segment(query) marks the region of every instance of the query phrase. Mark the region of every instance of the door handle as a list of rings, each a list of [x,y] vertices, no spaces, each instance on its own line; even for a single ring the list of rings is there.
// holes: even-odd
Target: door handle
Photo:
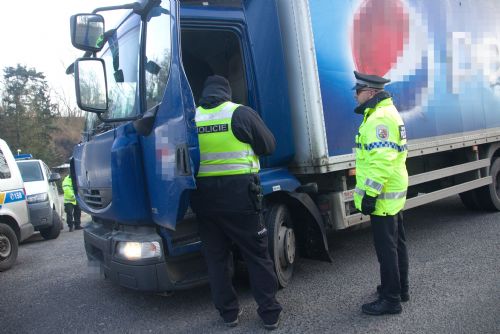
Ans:
[[[176,147],[176,166],[178,174],[179,175],[183,176],[187,176],[192,175],[191,171],[189,154],[188,153],[188,148],[186,144],[183,144]]]

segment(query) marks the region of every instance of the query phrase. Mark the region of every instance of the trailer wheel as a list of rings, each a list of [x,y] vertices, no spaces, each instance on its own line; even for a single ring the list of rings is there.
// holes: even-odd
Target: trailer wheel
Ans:
[[[0,223],[0,271],[4,271],[8,269],[13,265],[17,258],[18,252],[18,241],[14,231],[8,225]]]
[[[49,227],[41,230],[40,231],[41,236],[46,240],[56,239],[60,234],[61,229],[62,225],[61,219],[59,215],[56,210],[53,210],[52,226]]]
[[[492,178],[492,183],[489,185],[479,189],[477,189],[479,201],[482,209],[496,211],[500,211],[500,157],[497,157],[493,162],[490,168],[490,174]]]
[[[296,242],[294,230],[289,211],[285,205],[281,204],[277,204],[272,206],[266,217],[266,225],[269,232],[268,236],[269,250],[274,266],[278,281],[280,287],[286,287],[292,279],[296,253]]]

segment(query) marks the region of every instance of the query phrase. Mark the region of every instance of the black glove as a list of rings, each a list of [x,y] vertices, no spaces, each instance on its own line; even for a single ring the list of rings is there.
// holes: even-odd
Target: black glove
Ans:
[[[362,199],[361,208],[361,212],[365,215],[369,215],[375,211],[377,197],[368,196],[366,193]]]

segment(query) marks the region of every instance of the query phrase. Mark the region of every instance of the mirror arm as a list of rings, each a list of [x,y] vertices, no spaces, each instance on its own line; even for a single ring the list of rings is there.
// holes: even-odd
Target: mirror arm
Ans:
[[[111,119],[102,117],[102,113],[96,113],[96,114],[100,121],[104,122],[105,123],[112,123],[130,121],[136,121],[139,117],[140,116],[136,116],[121,118],[115,118]]]
[[[160,107],[160,104],[159,104],[145,112],[144,115],[133,122],[133,125],[135,129],[140,135],[145,136],[149,135],[152,131],[156,115]]]
[[[94,14],[98,13],[98,12],[115,10],[130,9],[131,9],[135,12],[141,10],[142,8],[140,4],[141,3],[135,2],[134,3],[124,4],[125,5],[109,6],[95,8],[92,12]]]
[[[72,62],[67,68],[65,72],[67,75],[74,74],[74,64],[76,63]],[[91,51],[86,51],[82,57],[85,58],[90,57],[92,54],[95,58],[96,57],[96,53]]]
[[[99,7],[93,10],[93,14],[104,11],[118,10],[129,9],[133,10],[133,12],[141,16],[142,19],[144,19],[151,9],[152,8],[158,6],[161,2],[161,0],[155,0],[151,1],[148,1],[144,7],[142,7],[140,3],[136,2],[122,5],[114,6]]]

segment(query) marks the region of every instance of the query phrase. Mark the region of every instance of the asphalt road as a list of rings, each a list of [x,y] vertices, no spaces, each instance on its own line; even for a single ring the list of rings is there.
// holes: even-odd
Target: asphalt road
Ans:
[[[361,314],[360,304],[372,300],[378,280],[378,269],[370,229],[334,235],[330,241],[333,264],[301,259],[297,264],[294,279],[290,286],[277,294],[284,307],[282,326],[274,333],[500,333],[500,213],[473,212],[465,210],[457,196],[433,204],[407,211],[405,216],[410,259],[411,300],[403,305],[403,313],[395,316],[372,317]],[[211,303],[208,286],[176,293],[168,297],[134,292],[114,285],[88,272],[81,230],[69,233],[66,227],[57,240],[44,241],[37,235],[21,246],[17,262],[11,270],[0,274],[0,333],[208,333],[229,332],[234,333],[263,332],[248,283],[244,280],[237,281],[236,286],[244,312],[237,327],[231,330],[223,326]]]

